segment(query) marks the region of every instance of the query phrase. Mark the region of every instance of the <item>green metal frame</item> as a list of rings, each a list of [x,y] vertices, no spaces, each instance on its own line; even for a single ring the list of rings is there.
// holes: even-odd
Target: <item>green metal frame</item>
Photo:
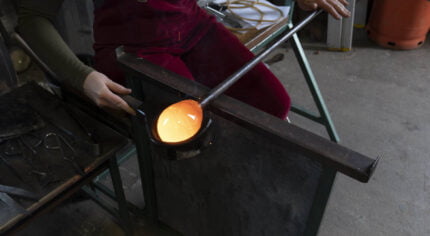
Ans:
[[[94,180],[87,186],[83,186],[81,189],[97,204],[102,208],[108,212],[118,220],[124,231],[125,235],[133,235],[134,229],[130,214],[130,210],[129,204],[126,199],[123,187],[122,181],[116,156],[109,159],[109,163],[108,165],[114,191],[111,191],[110,189]],[[99,193],[103,194],[108,197],[112,200],[117,203],[117,208],[112,207],[104,200],[99,196]]]
[[[292,106],[291,110],[297,114],[307,118],[313,121],[321,124],[325,126],[327,132],[331,140],[337,143],[340,140],[333,123],[321,93],[317,82],[313,73],[310,65],[308,61],[297,34],[294,34],[291,43],[292,47],[297,59],[315,104],[316,105],[320,115],[316,115],[294,104]],[[289,23],[289,28],[293,28],[293,24]]]
[[[325,126],[325,127],[330,139],[331,140],[337,143],[340,141],[339,137],[337,133],[329,112],[323,98],[317,82],[309,62],[304,51],[298,35],[294,34],[292,39],[290,42],[296,58],[298,62],[305,79],[314,102],[318,110],[319,115],[300,107],[294,103],[292,104],[291,111],[299,115]],[[287,25],[281,28],[264,40],[251,49],[252,52],[257,52],[266,45],[270,43],[280,35],[286,32],[293,27],[292,18],[294,10],[294,1],[290,0],[285,0],[285,6],[291,6],[289,14],[289,21]]]
[[[305,79],[314,102],[320,115],[317,115],[292,103],[291,111],[306,118],[325,126],[327,132],[331,141],[338,143],[340,140],[335,128],[328,110],[326,106],[317,82],[309,62],[304,51],[298,35],[294,33],[293,38],[290,42]],[[331,191],[336,175],[336,171],[329,168],[323,168],[319,182],[308,218],[306,225],[307,225],[306,229],[303,235],[308,236],[312,236],[317,235],[325,209],[328,202]],[[286,0],[286,4],[291,6],[289,17],[288,29],[293,28],[292,18],[294,10],[294,2],[291,0]]]

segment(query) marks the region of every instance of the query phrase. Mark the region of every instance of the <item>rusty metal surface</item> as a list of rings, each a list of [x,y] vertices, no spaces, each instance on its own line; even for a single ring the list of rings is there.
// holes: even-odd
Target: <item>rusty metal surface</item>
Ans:
[[[0,184],[24,189],[41,197],[36,200],[27,199],[17,196],[10,196],[28,212],[24,214],[8,208],[7,204],[0,204],[0,233],[3,233],[24,221],[28,220],[32,214],[52,203],[57,197],[66,193],[78,183],[90,177],[96,169],[105,164],[107,160],[113,156],[116,151],[127,143],[127,139],[77,109],[70,107],[76,116],[79,116],[81,121],[96,134],[99,147],[100,155],[94,155],[87,149],[83,148],[82,140],[89,139],[86,133],[64,109],[64,105],[62,101],[35,84],[31,83],[16,89],[0,97],[0,101],[4,102],[25,104],[29,114],[35,114],[43,120],[44,126],[37,127],[15,139],[4,140],[0,145],[0,153],[10,166],[14,167],[17,173],[15,174],[5,165],[0,162]],[[73,155],[77,163],[85,172],[84,177],[78,174],[70,161],[63,159],[59,151],[46,148],[44,137],[49,133],[54,133],[63,137],[71,146],[75,153],[63,145],[65,154],[69,156]],[[26,145],[21,139],[26,136],[42,140],[41,144],[32,146],[29,140]],[[15,149],[10,148],[15,145]],[[17,150],[17,152],[10,151]]]
[[[301,235],[304,231],[321,172],[321,164],[308,158],[303,154],[286,149],[281,145],[275,145],[264,137],[217,116],[214,121],[216,133],[212,144],[198,156],[187,160],[175,161],[166,160],[162,151],[155,152],[154,159],[154,171],[159,214],[160,220],[186,235]]]
[[[24,104],[12,100],[4,99],[0,101],[0,114],[2,114],[0,117],[0,141],[21,135],[41,128],[45,125],[43,121],[40,116],[31,109],[28,105]]]

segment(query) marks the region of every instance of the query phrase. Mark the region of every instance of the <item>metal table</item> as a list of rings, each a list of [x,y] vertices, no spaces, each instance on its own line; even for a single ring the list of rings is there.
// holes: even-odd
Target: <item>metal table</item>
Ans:
[[[2,175],[0,179],[0,184],[25,189],[37,195],[37,199],[29,200],[10,195],[14,201],[23,208],[19,211],[4,202],[0,206],[0,234],[7,234],[15,231],[41,213],[61,203],[103,171],[109,168],[112,178],[113,186],[118,204],[118,209],[112,212],[118,217],[127,234],[132,231],[130,219],[127,209],[119,171],[116,161],[116,152],[129,143],[128,139],[76,108],[67,104],[34,83],[30,83],[22,87],[14,89],[8,93],[0,97],[0,103],[9,106],[21,104],[36,116],[40,116],[43,124],[36,129],[23,135],[31,135],[38,138],[43,142],[33,148],[36,152],[32,153],[30,148],[22,147],[21,154],[10,156],[4,155],[8,141],[3,141],[0,145],[0,150],[3,158],[15,169],[17,173],[11,173],[11,169],[0,162],[0,171]],[[63,159],[59,151],[47,149],[47,140],[43,138],[49,133],[55,133],[65,139],[76,150],[75,157],[77,164],[86,172],[82,176],[77,173],[70,162]],[[97,138],[97,150],[86,149],[78,144],[86,135],[80,125],[90,127],[91,131]],[[71,118],[70,113],[65,112],[65,105],[70,108],[76,119]],[[63,148],[67,155],[73,155],[66,145],[62,143]],[[77,116],[82,124],[77,123]],[[22,181],[17,178],[18,174]]]

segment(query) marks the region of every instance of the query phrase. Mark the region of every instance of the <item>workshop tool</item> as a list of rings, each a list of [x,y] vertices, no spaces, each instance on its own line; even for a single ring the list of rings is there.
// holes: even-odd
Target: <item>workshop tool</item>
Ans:
[[[49,168],[45,171],[33,170],[31,170],[30,174],[36,175],[38,177],[41,187],[45,187],[50,184],[56,183],[62,180],[61,178],[60,178],[51,171],[49,169],[51,168],[47,167]]]
[[[164,110],[159,116],[157,123],[157,132],[161,142],[174,143],[187,141],[200,132],[201,123],[205,120],[203,116],[203,109],[212,101],[229,88],[243,76],[264,59],[264,58],[281,44],[290,38],[324,10],[321,9],[312,13],[296,26],[278,40],[242,67],[235,73],[214,88],[199,102],[190,99],[181,101],[171,105]],[[171,134],[175,131],[174,135]]]
[[[4,202],[8,207],[16,211],[21,214],[28,214],[28,211],[25,209],[18,203],[12,198],[7,194],[2,192],[0,192],[0,201]]]
[[[3,153],[8,156],[13,156],[22,155],[22,146],[18,139],[12,138],[14,139],[10,139],[6,140],[6,141],[3,148]]]
[[[33,155],[37,155],[37,152],[35,148],[42,144],[42,139],[38,138],[36,135],[32,134],[27,134],[29,135],[23,135],[19,137],[19,139],[23,145],[29,149],[32,153]],[[29,139],[32,138],[32,140]],[[31,142],[32,141],[34,142]]]
[[[0,138],[2,145],[2,154],[8,156],[23,155],[25,159],[32,161],[32,158],[27,158],[26,153],[23,149],[27,148],[31,151],[32,155],[38,154],[35,148],[41,144],[41,139],[31,133],[34,131],[44,127],[45,123],[39,114],[27,104],[15,100],[7,99],[2,99],[0,102],[0,113],[2,114],[0,117]],[[12,167],[5,157],[1,154],[0,160],[8,169],[22,181],[24,182],[16,169]]]
[[[37,201],[39,198],[39,196],[31,192],[21,188],[10,186],[0,184],[0,193],[7,193],[7,194],[23,198]]]
[[[37,147],[41,145],[42,141],[42,139],[38,137],[34,134],[30,133],[31,134],[24,134],[15,138],[7,140],[6,145],[4,152],[5,155],[10,156],[14,156],[21,155],[27,160],[32,163],[33,162],[33,158],[32,157],[36,156],[38,153],[36,149]],[[25,152],[25,148],[29,149],[31,152],[31,157],[27,156],[27,152]]]
[[[46,177],[48,174],[45,172],[34,170],[32,170],[31,173],[39,176],[40,177]]]
[[[82,129],[89,139],[89,146],[93,148],[91,148],[91,153],[97,157],[100,153],[100,146],[98,143],[98,139],[94,131],[89,128],[83,121],[73,110],[68,104],[64,104],[64,107],[69,116],[73,119],[78,126]]]
[[[151,126],[149,122],[146,114],[143,107],[143,102],[129,95],[120,95],[123,100],[127,102],[128,105],[136,111],[136,117],[145,125],[145,129],[151,142],[156,145],[162,147],[167,150],[168,155],[168,159],[173,160],[179,160],[191,158],[201,153],[205,148],[209,147],[214,139],[214,134],[215,132],[214,125],[209,112],[206,112],[205,116],[206,118],[203,122],[201,130],[203,131],[200,132],[191,139],[184,142],[171,143],[161,142],[156,130],[155,126]]]
[[[74,112],[66,110],[72,108],[67,108],[68,105],[60,101],[53,109],[57,109],[57,107],[61,109],[65,109],[67,114],[86,134],[90,136],[90,140],[81,137],[81,135],[77,135],[68,128],[64,127],[64,123],[58,120],[54,119],[48,115],[42,114],[44,120],[60,130],[62,132],[67,135],[68,138],[70,138],[73,145],[77,147],[78,150],[81,150],[94,156],[98,156],[100,153],[100,144],[97,143],[94,133],[89,131],[78,117],[77,115],[70,116]]]
[[[82,176],[86,174],[85,173],[75,160],[76,151],[64,137],[58,134],[52,132],[45,134],[44,140],[44,144],[46,149],[55,150],[59,150],[61,155],[63,159],[71,163],[76,173]],[[64,143],[72,152],[72,154],[68,156],[64,151],[63,146],[62,148],[62,143]]]
[[[7,140],[21,136],[21,135],[30,133],[30,132],[44,127],[45,123],[39,114],[32,109],[29,105],[21,103],[17,101],[5,99],[0,101],[0,140]]]
[[[22,178],[18,172],[8,161],[1,153],[0,155],[0,161],[15,175],[20,181],[25,182],[23,178]]]
[[[216,8],[214,4],[210,4],[204,7],[207,11],[215,16],[222,22],[227,26],[235,29],[238,31],[244,30],[242,31],[249,30],[252,26],[252,25],[245,21],[227,12],[223,11],[222,10],[221,8],[217,9]]]

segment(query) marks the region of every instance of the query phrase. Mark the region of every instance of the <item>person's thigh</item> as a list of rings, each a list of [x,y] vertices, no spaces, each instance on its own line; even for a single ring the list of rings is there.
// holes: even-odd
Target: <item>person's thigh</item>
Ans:
[[[94,68],[107,76],[114,81],[125,85],[125,78],[124,73],[117,63],[115,53],[115,48],[104,47],[96,50],[95,63]],[[194,80],[194,79],[191,73],[180,57],[173,55],[165,53],[157,53],[155,54],[138,54],[138,56],[174,72],[189,79]]]
[[[194,78],[192,74],[189,70],[187,66],[182,60],[179,56],[174,55],[166,53],[159,53],[155,54],[139,54],[138,56],[151,62],[164,68],[176,73],[189,79],[194,80]]]
[[[120,67],[116,60],[115,49],[114,47],[101,47],[95,49],[94,65],[94,69],[104,74],[109,78],[114,81],[121,84],[125,84],[125,78],[124,73]]]
[[[220,24],[217,24],[192,49],[181,57],[193,75],[195,80],[209,87],[214,87],[239,69],[255,56],[232,34]],[[260,63],[249,72],[228,90],[226,94],[283,119],[286,117],[290,107],[290,99],[282,84],[264,64]]]

